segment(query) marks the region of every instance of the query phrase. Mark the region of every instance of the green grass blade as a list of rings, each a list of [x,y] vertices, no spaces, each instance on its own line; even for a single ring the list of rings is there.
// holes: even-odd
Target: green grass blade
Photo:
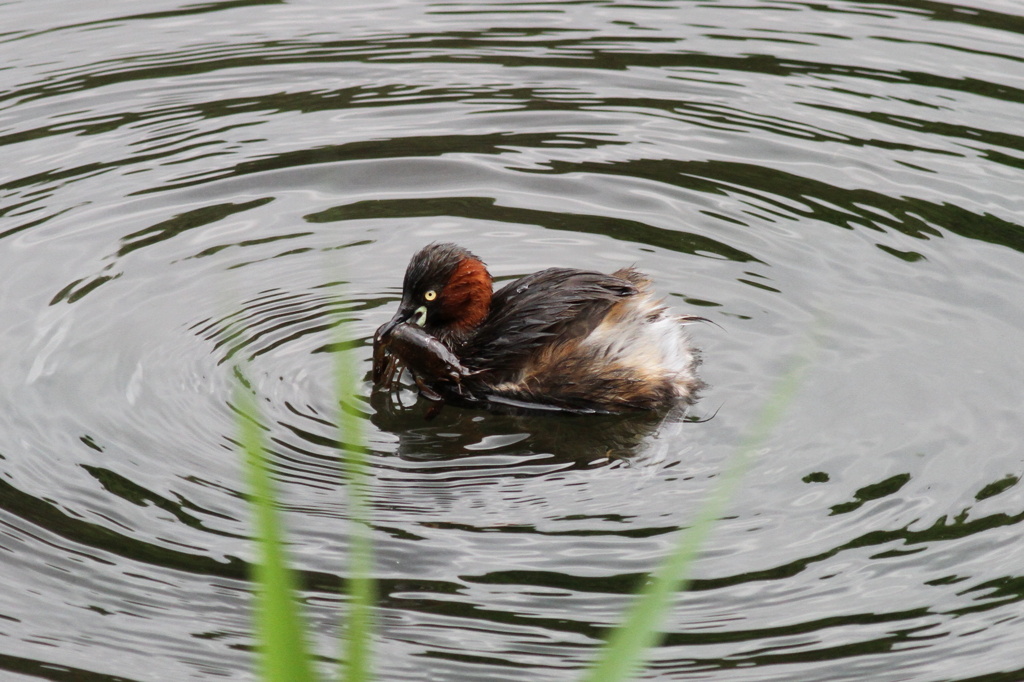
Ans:
[[[260,552],[259,559],[252,568],[256,591],[255,621],[260,651],[261,679],[265,682],[308,682],[316,679],[305,635],[304,625],[296,598],[297,584],[294,573],[287,567],[281,524],[275,505],[275,494],[266,461],[265,440],[254,397],[245,386],[239,370],[239,381],[235,394],[241,447],[244,453],[252,500],[255,533]]]
[[[702,506],[689,529],[681,533],[677,546],[658,568],[638,594],[623,623],[611,633],[596,662],[583,676],[583,682],[620,682],[627,679],[637,671],[648,649],[657,644],[661,637],[660,626],[674,595],[688,585],[690,569],[715,522],[720,518],[754,455],[775,428],[796,391],[804,363],[799,363],[786,373],[721,476],[708,501]]]
[[[350,576],[348,583],[350,610],[343,646],[342,659],[345,663],[344,679],[348,682],[369,682],[372,678],[372,611],[375,600],[375,587],[371,576],[373,559],[370,532],[371,527],[370,508],[367,493],[369,480],[362,418],[354,406],[345,404],[356,396],[355,371],[347,354],[341,350],[334,352],[336,388],[340,410],[339,423],[339,446],[343,454],[343,463],[346,475],[351,522]],[[339,323],[336,328],[339,338],[345,326]],[[339,349],[345,345],[339,342]]]

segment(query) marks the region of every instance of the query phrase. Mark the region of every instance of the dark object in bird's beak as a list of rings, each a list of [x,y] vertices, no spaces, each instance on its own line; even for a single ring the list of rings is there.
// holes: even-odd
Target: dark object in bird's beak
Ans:
[[[373,347],[372,379],[375,386],[380,386],[385,382],[389,388],[398,367],[399,362],[397,357],[390,353],[389,346],[390,337],[394,329],[399,325],[407,321],[413,315],[406,305],[402,305],[391,320],[380,326],[374,334]]]

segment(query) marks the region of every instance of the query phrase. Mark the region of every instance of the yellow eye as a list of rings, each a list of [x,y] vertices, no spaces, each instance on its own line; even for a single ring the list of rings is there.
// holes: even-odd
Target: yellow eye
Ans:
[[[432,301],[436,299],[437,295],[436,290],[428,290],[424,295],[425,300]]]

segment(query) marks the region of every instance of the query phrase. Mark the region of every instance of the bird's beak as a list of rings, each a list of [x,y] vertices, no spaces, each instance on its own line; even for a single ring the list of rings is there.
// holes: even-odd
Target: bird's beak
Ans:
[[[379,343],[386,342],[387,338],[397,325],[407,322],[413,316],[414,312],[411,306],[403,302],[391,320],[380,326],[376,332],[374,338],[375,347]]]

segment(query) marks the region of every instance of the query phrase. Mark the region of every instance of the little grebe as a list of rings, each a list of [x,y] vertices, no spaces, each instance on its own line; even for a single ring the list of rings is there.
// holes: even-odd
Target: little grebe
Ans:
[[[682,325],[705,318],[673,315],[653,295],[648,277],[630,267],[621,269],[610,275],[577,269],[551,268],[524,276],[492,293],[492,278],[483,262],[469,251],[452,243],[430,244],[413,256],[404,277],[402,300],[395,316],[377,330],[374,339],[374,383],[389,388],[401,363],[410,370],[422,394],[428,398],[496,408],[535,409],[606,413],[653,409],[682,402],[691,404],[704,384],[695,373],[700,354],[691,345]]]

